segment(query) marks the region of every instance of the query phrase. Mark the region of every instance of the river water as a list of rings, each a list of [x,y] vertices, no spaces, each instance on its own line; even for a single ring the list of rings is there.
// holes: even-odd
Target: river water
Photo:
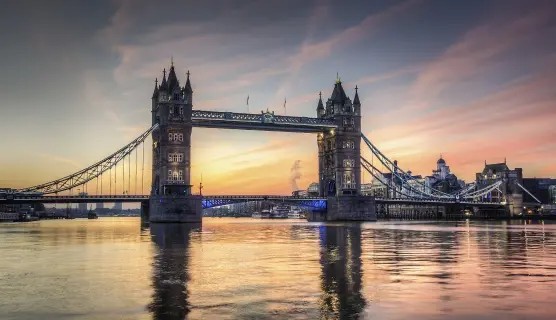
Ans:
[[[324,224],[287,220],[277,221],[246,219],[205,218],[202,225],[157,224],[142,226],[139,218],[101,218],[97,220],[64,220],[27,223],[0,224],[0,319],[316,319],[556,319],[556,224],[515,222],[384,222],[358,224]]]

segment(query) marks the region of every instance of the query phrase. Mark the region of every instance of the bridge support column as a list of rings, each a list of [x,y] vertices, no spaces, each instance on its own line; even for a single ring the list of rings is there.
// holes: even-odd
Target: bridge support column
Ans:
[[[508,196],[507,194],[508,202],[508,207],[509,215],[510,217],[518,215],[524,211],[523,208],[523,195],[521,194],[509,194]]]
[[[198,195],[187,195],[183,196],[179,195],[164,195],[160,196],[151,196],[149,212],[149,222],[167,222],[190,223],[200,223],[202,220],[202,196]]]
[[[327,204],[327,208],[326,221],[377,221],[377,213],[375,199],[371,196],[337,196],[335,197],[328,197]]]
[[[141,203],[141,219],[147,221],[148,221],[149,217],[149,213],[150,205],[149,201],[144,201],[142,202]]]

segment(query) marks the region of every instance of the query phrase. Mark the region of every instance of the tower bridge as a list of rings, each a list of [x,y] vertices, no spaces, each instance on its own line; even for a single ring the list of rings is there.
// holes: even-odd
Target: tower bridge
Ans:
[[[509,182],[500,180],[484,186],[469,186],[452,195],[426,186],[385,156],[361,131],[361,104],[356,86],[353,101],[346,93],[339,78],[335,84],[330,96],[325,102],[320,93],[316,109],[316,117],[297,117],[278,115],[267,110],[258,114],[193,110],[193,93],[190,76],[188,71],[185,86],[181,86],[172,63],[167,76],[164,68],[161,84],[156,79],[151,101],[151,112],[152,126],[131,142],[106,158],[86,168],[62,178],[39,185],[21,189],[12,194],[0,193],[0,203],[36,202],[53,203],[95,202],[139,202],[151,222],[200,222],[203,208],[240,202],[267,200],[288,202],[313,209],[308,219],[322,221],[345,220],[374,221],[377,216],[377,205],[380,210],[390,206],[439,206],[460,207],[464,206],[478,208],[484,206],[505,208],[522,204],[484,202],[484,197],[494,191],[504,189]],[[319,186],[318,197],[310,198],[283,196],[207,196],[193,194],[191,182],[191,133],[193,127],[308,133],[316,134],[318,150]],[[138,179],[138,147],[142,146],[142,157],[144,166],[144,140],[152,135],[152,184],[147,196],[143,191],[137,195],[129,195],[129,187],[125,194],[116,194],[117,179],[130,186],[132,177],[131,157],[135,151],[135,186]],[[391,191],[392,197],[378,198],[361,194],[361,169],[366,171]],[[60,192],[85,189],[96,181],[96,191],[94,195],[80,196],[58,196]],[[371,150],[371,159],[366,159],[360,155],[362,146]],[[390,174],[395,182],[386,182],[381,178],[385,173]],[[105,191],[107,187],[103,179],[107,174],[110,180],[108,196]],[[141,186],[145,174],[141,168]],[[121,163],[121,177],[116,170]]]

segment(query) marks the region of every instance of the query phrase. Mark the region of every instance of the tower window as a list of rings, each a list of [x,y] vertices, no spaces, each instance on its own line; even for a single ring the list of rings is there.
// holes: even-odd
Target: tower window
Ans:
[[[346,172],[343,176],[343,189],[355,189],[355,183],[354,174],[350,172]]]
[[[174,100],[179,100],[179,95],[180,94],[176,93],[174,95]]]
[[[182,163],[184,158],[183,153],[169,153],[168,156],[168,161],[171,162],[175,162]]]
[[[348,167],[349,168],[354,167],[354,161],[351,159],[344,159],[343,161],[343,165],[344,167]]]
[[[180,106],[179,110],[179,114],[182,115],[183,115],[184,111],[183,113],[184,109],[183,111],[183,106]]]
[[[169,133],[169,141],[173,141],[174,134],[173,133]]]
[[[171,106],[169,108],[169,113],[171,116],[174,112],[174,108],[175,107]]]
[[[350,149],[354,149],[354,142],[350,140],[346,140],[348,141],[344,141],[342,142],[342,146],[345,150],[345,148]]]

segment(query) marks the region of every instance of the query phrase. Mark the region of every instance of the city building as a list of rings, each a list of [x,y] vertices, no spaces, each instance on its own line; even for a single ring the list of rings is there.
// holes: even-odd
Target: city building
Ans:
[[[546,178],[523,178],[523,186],[527,191],[523,193],[523,203],[535,203],[539,201],[543,204],[556,204],[556,179]]]
[[[505,159],[503,163],[488,164],[485,160],[485,166],[481,173],[476,173],[476,182],[477,188],[482,188],[502,180],[503,182],[499,187],[483,197],[489,199],[489,200],[502,202],[507,200],[505,196],[510,194],[515,195],[522,195],[522,189],[517,185],[519,184],[523,185],[523,173],[521,168],[510,169],[507,165]]]
[[[437,169],[432,171],[432,175],[425,177],[424,181],[425,185],[429,188],[438,190],[445,193],[451,193],[456,191],[462,188],[465,184],[462,180],[458,180],[457,176],[450,172],[450,168],[442,157],[442,154],[437,162]]]
[[[319,196],[319,184],[315,182],[312,182],[307,189],[307,194],[308,196],[315,197]]]
[[[113,207],[112,209],[118,212],[123,210],[123,206],[122,202],[115,202]]]
[[[87,211],[87,203],[79,203],[78,206],[78,212],[81,213],[86,213]],[[78,194],[80,195],[78,196],[83,197],[87,197],[88,195],[88,193],[83,192]]]

